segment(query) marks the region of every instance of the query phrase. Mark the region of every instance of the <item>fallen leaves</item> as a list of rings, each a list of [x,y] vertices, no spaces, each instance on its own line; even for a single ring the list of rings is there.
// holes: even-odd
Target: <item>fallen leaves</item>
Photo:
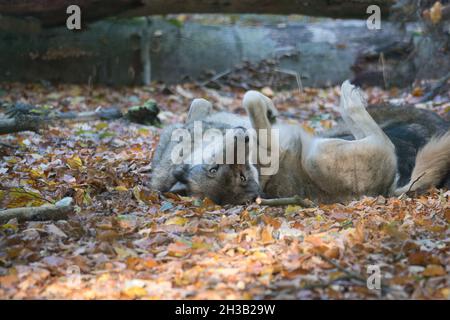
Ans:
[[[82,168],[83,168],[83,163],[79,156],[77,155],[73,155],[73,156],[69,158],[66,160],[68,165],[70,169],[78,170]]]

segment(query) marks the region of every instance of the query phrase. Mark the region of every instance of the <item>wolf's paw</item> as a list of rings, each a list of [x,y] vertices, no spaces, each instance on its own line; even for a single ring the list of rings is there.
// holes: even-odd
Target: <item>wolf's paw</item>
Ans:
[[[244,107],[250,115],[258,115],[265,114],[270,123],[274,123],[278,115],[278,111],[275,107],[271,99],[257,91],[251,90],[244,95],[243,104]]]

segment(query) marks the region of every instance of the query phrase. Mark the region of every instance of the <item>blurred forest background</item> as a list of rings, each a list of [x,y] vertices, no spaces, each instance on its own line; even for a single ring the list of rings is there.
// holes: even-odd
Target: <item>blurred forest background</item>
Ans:
[[[196,81],[202,84],[209,80],[227,80],[241,86],[246,86],[236,73],[245,68],[253,79],[252,87],[270,86],[287,87],[302,85],[323,87],[337,84],[348,78],[355,80],[358,84],[405,87],[410,86],[415,80],[438,79],[447,76],[450,69],[448,20],[450,15],[449,1],[385,0],[363,1],[314,1],[314,6],[307,1],[194,1],[143,1],[130,0],[98,1],[34,0],[19,2],[0,0],[0,81],[39,81],[118,85],[131,85],[148,84],[152,81],[179,83],[183,81]],[[80,5],[82,16],[82,29],[70,31],[66,27],[67,14],[66,9],[72,2]],[[381,29],[369,30],[365,21],[372,15],[366,11],[369,5],[377,5],[381,11]],[[217,13],[203,15],[185,13]]]

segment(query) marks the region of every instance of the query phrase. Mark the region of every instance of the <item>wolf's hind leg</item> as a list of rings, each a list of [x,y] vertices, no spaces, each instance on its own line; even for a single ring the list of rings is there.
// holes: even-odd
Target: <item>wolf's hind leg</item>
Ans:
[[[189,122],[202,120],[211,114],[212,110],[212,104],[208,101],[205,99],[194,99],[191,104],[188,114],[186,123],[187,122]]]
[[[351,119],[347,113],[347,109],[345,107],[346,100],[344,99],[344,95],[342,90],[341,92],[341,96],[339,109],[340,113],[345,125],[350,132],[354,137],[354,138],[358,140],[364,138],[364,134],[354,121]]]
[[[394,146],[390,140],[383,131],[366,110],[366,102],[360,89],[354,86],[347,80],[342,84],[341,91],[341,110],[344,120],[349,127],[350,130],[356,139],[362,139],[369,136],[373,136],[394,149]]]

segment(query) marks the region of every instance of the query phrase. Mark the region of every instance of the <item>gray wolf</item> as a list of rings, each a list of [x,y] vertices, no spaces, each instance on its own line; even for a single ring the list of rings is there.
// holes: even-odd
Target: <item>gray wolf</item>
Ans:
[[[165,192],[169,191],[210,198],[218,204],[250,202],[258,195],[270,198],[286,197],[297,195],[321,203],[344,202],[364,196],[395,195],[408,191],[419,191],[441,184],[448,174],[450,165],[450,135],[447,124],[436,119],[435,130],[429,130],[424,134],[418,132],[429,127],[430,121],[421,124],[420,117],[392,116],[380,126],[374,119],[379,117],[375,110],[373,118],[366,108],[366,103],[360,90],[346,81],[341,88],[341,100],[339,109],[342,117],[341,129],[322,136],[314,136],[304,131],[301,127],[284,123],[277,118],[277,111],[271,99],[256,91],[249,91],[244,95],[243,105],[249,117],[244,117],[227,113],[213,113],[211,104],[205,100],[196,99],[191,106],[186,124],[180,124],[164,130],[154,157],[154,166],[151,184],[154,189]],[[170,162],[169,155],[175,143],[169,139],[175,128],[184,128],[191,132],[194,121],[201,121],[206,128],[217,128],[221,130],[232,128],[254,129],[269,132],[273,129],[279,130],[280,142],[276,145],[271,145],[269,136],[264,146],[269,154],[272,148],[279,148],[279,169],[275,174],[265,175],[261,174],[263,168],[269,164],[258,161],[253,165],[246,160],[245,164],[225,164],[175,165]],[[404,168],[402,158],[409,159],[413,156],[415,164],[413,168]],[[409,132],[415,132],[418,138],[408,139]],[[404,182],[400,188],[399,181]]]

